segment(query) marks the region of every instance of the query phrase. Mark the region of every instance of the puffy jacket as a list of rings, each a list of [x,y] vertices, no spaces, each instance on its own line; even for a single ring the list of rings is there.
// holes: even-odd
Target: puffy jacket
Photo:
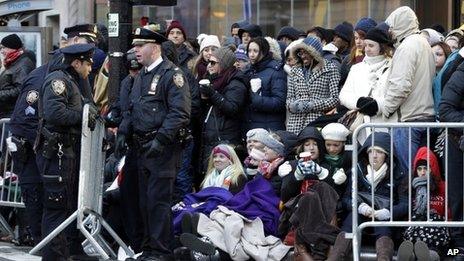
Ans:
[[[203,132],[203,144],[214,144],[220,141],[227,141],[233,143],[238,143],[241,137],[240,133],[242,120],[243,110],[245,103],[248,82],[246,76],[242,73],[236,70],[235,74],[230,77],[226,86],[222,90],[217,92],[204,103],[203,114],[204,123]]]
[[[382,111],[384,117],[394,119],[401,122],[433,118],[435,114],[433,106],[432,81],[435,74],[435,65],[434,56],[428,42],[424,37],[420,35],[418,20],[414,12],[408,7],[400,7],[393,12],[386,20],[397,40],[397,47],[392,60],[391,72],[388,78],[385,93],[385,103],[379,107]]]
[[[283,65],[279,62],[270,58],[260,61],[259,63],[252,67],[251,78],[261,78],[261,89],[256,93],[250,92],[250,103],[248,104],[246,116],[247,116],[247,130],[258,128],[262,128],[272,130],[285,130],[285,121],[286,111],[285,107],[287,88],[287,81],[286,74],[283,69]]]
[[[28,75],[35,67],[33,62],[31,60],[27,55],[28,54],[23,53],[7,68],[0,74],[0,102],[1,106],[0,113],[0,118],[4,118],[10,116],[14,108],[17,99],[19,95],[21,90],[21,86]]]

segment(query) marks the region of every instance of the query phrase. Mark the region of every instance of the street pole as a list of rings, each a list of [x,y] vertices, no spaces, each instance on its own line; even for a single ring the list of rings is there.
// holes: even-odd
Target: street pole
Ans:
[[[132,5],[131,1],[125,0],[110,0],[110,17],[119,19],[115,23],[111,24],[112,20],[109,20],[109,68],[108,91],[109,105],[112,105],[116,100],[119,94],[119,86],[121,81],[128,73],[123,60],[123,54],[129,50],[131,45],[132,21]],[[113,31],[110,29],[116,29]]]

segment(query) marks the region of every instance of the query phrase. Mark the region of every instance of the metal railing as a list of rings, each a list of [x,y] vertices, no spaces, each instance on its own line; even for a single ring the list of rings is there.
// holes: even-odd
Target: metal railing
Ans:
[[[25,206],[21,194],[21,190],[19,184],[19,177],[16,175],[19,173],[14,173],[13,168],[14,166],[11,154],[5,141],[8,136],[10,136],[7,126],[9,122],[10,118],[4,118],[0,119],[1,133],[0,145],[1,155],[0,164],[1,168],[0,181],[0,206],[3,207],[24,208]],[[0,213],[0,223],[5,229],[9,233],[14,237],[14,232],[13,230],[4,217]]]
[[[448,123],[426,122],[416,122],[412,123],[365,123],[358,127],[353,133],[352,172],[352,211],[353,215],[352,224],[352,233],[347,233],[345,238],[352,238],[353,254],[353,260],[360,260],[360,255],[362,232],[365,228],[372,227],[407,227],[411,226],[436,227],[464,227],[464,221],[450,221],[448,215],[448,186],[445,187],[445,213],[444,221],[432,221],[430,217],[430,179],[427,177],[427,215],[425,221],[418,221],[412,220],[411,198],[412,194],[411,181],[414,174],[412,168],[412,161],[415,155],[411,155],[411,150],[412,146],[411,136],[413,128],[419,128],[426,133],[427,162],[430,162],[430,151],[433,151],[431,141],[431,129],[437,129],[444,132],[444,153],[443,151],[445,176],[444,177],[445,185],[448,180],[448,172],[449,168],[448,163],[448,134],[449,128],[464,129],[464,123]],[[390,135],[390,149],[389,166],[393,166],[394,160],[394,139],[393,130],[398,128],[407,128],[408,132],[408,139],[404,141],[408,148],[408,164],[408,172],[401,175],[408,175],[408,211],[407,220],[393,220],[394,174],[394,169],[390,167],[390,173],[385,178],[389,177],[391,186],[390,187],[390,218],[386,221],[377,221],[373,215],[370,221],[359,224],[358,219],[358,154],[359,150],[358,137],[362,131],[367,131],[375,134],[377,129],[387,130]],[[374,186],[371,186],[371,208],[374,209]],[[371,146],[375,143],[375,135],[372,135]],[[430,164],[427,164],[428,173],[430,173]]]
[[[103,141],[105,133],[105,128],[102,121],[98,120],[94,131],[90,131],[88,125],[89,105],[85,105],[83,113],[81,144],[80,169],[79,178],[78,201],[77,210],[30,251],[29,254],[35,254],[75,220],[77,220],[77,229],[84,235],[86,239],[83,243],[84,251],[89,255],[94,256],[98,256],[103,259],[116,258],[117,260],[117,255],[101,235],[102,227],[106,229],[109,234],[129,256],[135,255],[102,217],[103,175],[105,156],[103,145]]]

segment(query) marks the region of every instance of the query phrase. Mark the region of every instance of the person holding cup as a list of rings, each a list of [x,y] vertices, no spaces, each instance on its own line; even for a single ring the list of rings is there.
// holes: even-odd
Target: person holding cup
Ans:
[[[286,74],[283,69],[283,65],[281,61],[275,59],[273,54],[270,50],[270,45],[266,39],[262,37],[255,37],[247,44],[247,52],[251,63],[250,80],[251,87],[249,91],[250,98],[250,102],[247,107],[246,120],[246,130],[257,128],[262,128],[270,130],[285,130],[285,107],[287,84]]]
[[[206,171],[208,157],[210,152],[217,144],[222,143],[232,145],[233,148],[241,143],[241,125],[243,109],[245,103],[248,80],[246,76],[234,67],[236,59],[233,51],[227,47],[222,47],[213,52],[210,57],[207,69],[207,73],[204,80],[200,81],[200,90],[202,105],[202,118],[203,122],[202,139],[202,171]]]
[[[222,46],[221,45],[219,39],[216,35],[206,35],[198,41],[200,46],[200,54],[198,55],[192,70],[194,75],[197,80],[199,80],[203,78],[207,72],[207,67],[209,60],[209,59],[214,51],[215,51]]]

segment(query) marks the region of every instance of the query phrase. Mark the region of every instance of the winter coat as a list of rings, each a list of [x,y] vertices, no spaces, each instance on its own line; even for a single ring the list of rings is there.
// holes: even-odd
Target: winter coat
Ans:
[[[285,114],[286,112],[285,105],[287,90],[287,80],[286,73],[284,72],[282,63],[281,63],[269,57],[252,66],[251,74],[251,78],[261,78],[261,87],[258,92],[254,93],[250,90],[250,103],[248,104],[246,116],[246,131],[256,128],[263,128],[269,130],[281,130],[285,129]]]
[[[384,117],[401,122],[433,118],[435,114],[433,106],[432,81],[435,74],[435,60],[430,46],[427,40],[419,34],[418,20],[414,12],[408,7],[396,9],[387,19],[386,22],[390,27],[399,44],[394,54],[392,61],[391,72],[387,80],[384,104],[380,104],[380,108]]]
[[[244,108],[248,83],[247,77],[242,72],[236,71],[227,82],[227,85],[222,90],[217,92],[214,96],[205,101],[202,118],[204,123],[203,130],[203,144],[214,145],[220,141],[224,142],[228,141],[232,144],[239,144],[241,137],[240,132],[241,128],[243,108]]]
[[[334,108],[339,104],[339,94],[338,87],[340,76],[339,71],[334,64],[326,60],[313,48],[303,43],[295,45],[292,49],[293,55],[296,58],[296,51],[302,49],[308,52],[314,59],[317,64],[309,73],[304,67],[295,66],[290,70],[287,94],[287,107],[294,101],[299,100],[310,101],[314,105],[309,113],[296,113],[288,112],[287,127],[287,131],[297,134],[310,123]]]
[[[393,219],[398,220],[408,214],[408,199],[407,194],[404,194],[399,185],[404,184],[403,178],[407,178],[407,174],[403,177],[396,167],[394,162],[393,171],[393,185],[390,178],[391,166],[388,167],[386,176],[379,183],[374,190],[374,197],[383,198],[390,198],[390,191],[392,185],[393,187]],[[372,144],[372,136],[371,134],[360,149],[358,154],[359,160],[357,166],[358,192],[371,193],[371,185],[366,178],[368,162],[367,150]],[[387,155],[391,155],[390,146],[391,139],[389,134],[381,132],[376,132],[373,145],[380,147],[387,152]],[[352,212],[352,190],[348,189],[342,199],[342,206],[345,211]],[[348,175],[347,185],[351,187],[352,181],[352,175]],[[390,164],[390,156],[385,157],[385,163]],[[390,209],[389,205],[386,209]],[[359,205],[362,202],[358,202]]]
[[[22,53],[8,68],[1,72],[0,77],[0,102],[1,106],[0,113],[0,118],[6,118],[10,116],[13,110],[21,90],[21,86],[28,75],[35,67],[35,66],[31,59],[27,55],[26,53]]]
[[[177,49],[178,54],[178,58],[179,62],[178,65],[183,68],[188,68],[188,70],[192,70],[195,61],[195,57],[198,55],[194,53],[194,52],[187,48],[188,47],[184,44],[181,44]]]
[[[439,105],[439,113],[440,121],[445,122],[464,122],[464,115],[463,111],[464,107],[464,85],[462,84],[464,80],[464,63],[461,63],[451,77],[444,87],[443,90],[441,101]]]

